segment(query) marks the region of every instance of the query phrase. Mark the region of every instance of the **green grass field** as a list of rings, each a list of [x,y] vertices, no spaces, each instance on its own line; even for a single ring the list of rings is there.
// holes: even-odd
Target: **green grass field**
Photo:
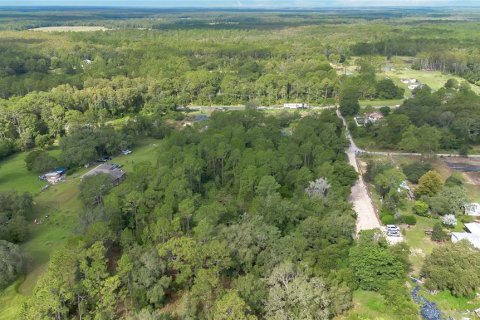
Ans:
[[[341,320],[392,320],[399,319],[390,314],[388,306],[386,306],[384,297],[381,294],[374,292],[358,290],[353,293],[353,308],[345,315],[336,318],[334,319]]]
[[[418,80],[422,83],[427,85],[434,90],[437,90],[444,86],[448,79],[454,78],[460,83],[466,81],[466,80],[459,77],[448,74],[445,74],[438,71],[432,71],[414,70],[406,68],[402,68],[394,71],[386,72],[377,75],[382,78],[387,77],[391,78],[395,83],[401,87],[406,89],[405,93],[407,96],[411,96],[411,91],[407,87],[407,85],[400,82],[400,79],[405,79],[414,78]],[[480,87],[473,85],[471,85],[472,90],[478,94],[480,94]]]
[[[47,267],[50,256],[56,250],[60,249],[74,231],[78,214],[81,209],[81,204],[78,198],[79,190],[80,176],[93,168],[82,168],[67,178],[65,182],[52,186],[43,192],[39,192],[44,183],[38,179],[37,175],[28,171],[25,166],[24,161],[27,153],[20,153],[0,162],[0,191],[13,190],[35,193],[35,210],[27,218],[29,225],[30,238],[22,246],[27,257],[27,274],[0,293],[0,320],[13,320],[19,318],[22,306],[25,300],[32,292],[38,279]],[[124,164],[124,169],[127,173],[133,169],[135,164],[147,161],[153,163],[157,160],[160,140],[147,138],[138,141],[138,146],[132,149],[132,155],[114,157],[112,163]],[[41,225],[33,224],[33,219],[40,219]],[[59,150],[50,151],[58,156]]]
[[[376,99],[374,100],[359,100],[359,103],[362,108],[365,107],[370,106],[374,107],[385,106],[393,107],[397,105],[401,105],[403,103],[403,99],[385,100]]]

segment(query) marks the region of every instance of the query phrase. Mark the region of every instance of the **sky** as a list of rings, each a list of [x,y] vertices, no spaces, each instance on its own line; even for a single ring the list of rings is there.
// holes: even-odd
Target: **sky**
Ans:
[[[298,7],[306,8],[311,7],[356,7],[395,6],[413,7],[420,6],[430,6],[434,7],[441,6],[480,6],[480,0],[0,0],[0,6],[87,6],[148,7],[219,7],[242,8],[267,8]]]

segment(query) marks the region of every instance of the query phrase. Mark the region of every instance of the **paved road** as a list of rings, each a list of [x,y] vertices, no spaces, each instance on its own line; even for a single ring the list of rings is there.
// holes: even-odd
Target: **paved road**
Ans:
[[[363,230],[368,230],[380,228],[380,223],[377,216],[371,199],[368,193],[366,185],[359,169],[356,157],[357,153],[361,151],[356,145],[347,128],[347,137],[350,141],[350,145],[346,152],[350,163],[355,169],[358,174],[359,172],[359,178],[352,188],[349,200],[352,204],[354,209],[357,214],[357,221],[356,228],[357,234]],[[347,127],[345,119],[341,115],[339,110],[337,108],[337,116],[342,120],[345,127]]]

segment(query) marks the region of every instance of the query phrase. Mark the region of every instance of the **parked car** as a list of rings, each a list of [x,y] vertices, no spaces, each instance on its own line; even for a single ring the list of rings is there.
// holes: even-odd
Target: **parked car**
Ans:
[[[387,231],[396,231],[400,232],[400,228],[398,226],[394,225],[387,225]]]
[[[128,149],[124,150],[122,150],[121,153],[123,155],[128,155],[132,153],[132,151]]]
[[[402,234],[398,231],[387,231],[387,236],[394,237],[400,237],[401,235]]]

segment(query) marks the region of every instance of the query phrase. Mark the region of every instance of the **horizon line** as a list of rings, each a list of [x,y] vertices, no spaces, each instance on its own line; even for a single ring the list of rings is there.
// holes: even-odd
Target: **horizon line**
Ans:
[[[8,5],[0,5],[0,9],[7,8],[57,8],[81,8],[122,9],[126,8],[130,9],[134,8],[143,9],[223,9],[235,10],[256,9],[264,9],[268,10],[273,9],[290,10],[301,9],[305,10],[320,9],[369,9],[373,8],[394,9],[417,9],[421,8],[428,9],[439,9],[437,8],[446,9],[450,8],[457,9],[467,9],[476,8],[480,9],[480,4],[476,5],[453,5],[449,4],[441,5],[404,5],[406,6],[398,5],[370,5],[354,6],[348,5],[338,6],[340,5],[332,6],[325,5],[323,6],[247,6],[169,6],[143,5],[124,5],[120,6],[114,5],[47,5],[25,5],[17,4],[13,5],[6,4]]]

